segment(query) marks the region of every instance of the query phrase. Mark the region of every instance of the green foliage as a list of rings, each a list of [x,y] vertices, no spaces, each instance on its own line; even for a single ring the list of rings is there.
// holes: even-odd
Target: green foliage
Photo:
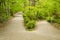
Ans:
[[[29,23],[26,24],[26,28],[29,30],[31,30],[35,28],[35,23],[36,25],[35,20],[31,20],[27,22]]]
[[[37,19],[36,15],[37,13],[36,12],[36,8],[31,6],[30,6],[26,7],[26,8],[24,12],[24,16],[28,17],[30,20],[36,20]]]
[[[2,13],[2,15],[0,17],[0,23],[3,23],[5,20],[6,22],[9,17],[8,15],[5,14],[7,13]]]
[[[49,17],[51,16],[47,17],[46,18],[47,21],[52,23],[53,21],[55,23],[54,19],[55,21],[54,17]]]
[[[37,17],[36,18],[37,13],[36,12],[37,8],[33,6],[29,6],[25,7],[24,11],[25,10],[23,15],[24,19],[24,21],[26,28],[30,30],[31,29],[35,28],[35,24]]]
[[[5,21],[6,19],[7,21],[10,16],[14,16],[15,13],[23,10],[24,4],[24,0],[0,0],[0,16],[1,14],[0,19],[0,23]]]
[[[24,19],[25,19],[27,23],[26,24],[31,20],[35,20],[39,19],[46,20],[49,22],[54,23],[60,23],[59,19],[60,21],[60,1],[58,0],[36,0],[35,5],[36,6],[29,6],[29,5],[25,7],[24,12],[24,16],[25,14]],[[27,5],[27,4],[26,3],[26,5]],[[27,27],[28,27],[28,26],[27,25]]]
[[[32,5],[32,2],[28,1],[30,0],[0,0],[0,22],[4,22],[6,20],[11,16],[14,16],[15,13],[20,11],[24,12],[23,16],[24,18],[24,22],[28,29],[30,29],[34,28],[35,24],[34,22],[36,22],[36,20],[41,19],[39,20],[43,19],[41,20],[47,20],[49,22],[60,24],[60,0],[35,0],[33,3],[34,4],[35,2],[35,5]]]

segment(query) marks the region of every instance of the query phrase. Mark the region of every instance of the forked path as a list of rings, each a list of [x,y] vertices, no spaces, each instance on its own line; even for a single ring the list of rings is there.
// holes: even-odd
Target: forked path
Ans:
[[[14,18],[8,21],[5,27],[0,28],[0,40],[60,40],[60,30],[57,29],[47,22],[45,21],[41,21],[37,22],[37,26],[36,30],[32,31],[26,31],[24,27],[24,21],[22,15],[22,13],[17,13]]]

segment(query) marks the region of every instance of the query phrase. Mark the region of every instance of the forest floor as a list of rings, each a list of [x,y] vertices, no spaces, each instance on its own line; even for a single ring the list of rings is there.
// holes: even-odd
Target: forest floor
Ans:
[[[14,18],[13,18],[7,22],[5,26],[0,28],[0,40],[60,40],[60,30],[56,29],[56,28],[46,21],[45,20],[41,21],[39,21],[37,22],[37,26],[35,30],[33,31],[26,31],[24,27],[24,21],[22,15],[22,13],[17,13]]]

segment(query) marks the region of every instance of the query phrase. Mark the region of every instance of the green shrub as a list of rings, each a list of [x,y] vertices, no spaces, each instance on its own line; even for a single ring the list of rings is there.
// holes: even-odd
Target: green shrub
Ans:
[[[52,23],[53,21],[55,23],[54,19],[55,21],[54,17],[49,16],[47,17],[46,18],[47,21]]]
[[[37,19],[45,19],[45,14],[41,12],[39,13],[37,13]]]
[[[36,17],[37,11],[36,10],[37,8],[33,6],[27,6],[25,9],[24,14],[26,14],[27,18],[28,16],[30,20],[36,20],[38,18]]]
[[[3,22],[8,20],[9,16],[10,15],[6,15],[6,13],[2,13],[2,15],[0,17],[0,23],[4,23]]]
[[[30,29],[34,29],[35,27],[35,22],[37,21],[34,21],[38,18],[36,16],[37,12],[36,14],[37,11],[36,10],[37,8],[33,6],[28,6],[23,10],[25,10],[23,15],[24,21],[26,28],[30,30]]]
[[[55,19],[54,21],[59,24],[60,24],[60,19]]]
[[[25,24],[29,22],[30,20],[27,16],[26,18],[25,16],[24,21]]]
[[[36,22],[35,24],[36,21],[34,20],[30,20],[26,25],[26,29],[30,30],[34,29],[36,25],[35,26]]]

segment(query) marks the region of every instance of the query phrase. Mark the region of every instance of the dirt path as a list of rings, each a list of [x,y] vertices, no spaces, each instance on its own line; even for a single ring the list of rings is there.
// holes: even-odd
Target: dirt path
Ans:
[[[39,21],[37,24],[37,29],[34,31],[26,31],[24,27],[23,18],[21,13],[19,13],[17,14],[16,15],[13,19],[9,20],[9,21],[5,27],[1,28],[0,29],[0,40],[60,40],[60,30],[56,29],[55,27],[51,26],[52,25],[45,21]]]

